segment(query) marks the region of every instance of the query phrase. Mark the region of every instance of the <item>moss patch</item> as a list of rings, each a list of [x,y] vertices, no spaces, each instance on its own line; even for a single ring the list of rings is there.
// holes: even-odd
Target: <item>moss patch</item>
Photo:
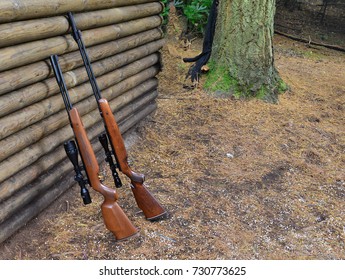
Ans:
[[[277,84],[277,86],[278,94],[280,94],[286,92],[288,89],[289,91],[289,86],[281,79],[280,78]]]
[[[269,85],[263,84],[258,90],[254,90],[254,85],[241,85],[235,77],[230,76],[228,69],[224,66],[216,66],[215,62],[210,62],[209,66],[210,70],[207,75],[204,83],[203,87],[208,93],[213,93],[217,96],[222,97],[229,97],[231,96],[237,99],[245,98],[246,99],[251,98],[255,98],[269,102],[273,103],[277,103],[277,95],[283,93],[289,89],[288,85],[281,79],[279,77],[273,87],[271,87]]]
[[[205,89],[210,92],[221,92],[226,93],[230,95],[235,95],[235,94],[239,87],[238,84],[237,80],[231,77],[228,72],[227,68],[224,66],[216,66],[214,62],[212,62],[208,65],[210,68],[210,70],[207,75],[206,80],[204,84],[204,89]]]

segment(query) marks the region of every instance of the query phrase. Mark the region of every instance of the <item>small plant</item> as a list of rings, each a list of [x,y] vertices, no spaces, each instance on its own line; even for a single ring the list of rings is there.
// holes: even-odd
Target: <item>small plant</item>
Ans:
[[[169,13],[170,10],[169,5],[169,0],[161,0],[162,4],[163,2],[164,8],[160,15],[163,17],[163,22],[162,24],[163,26],[167,25],[168,21]]]
[[[188,29],[193,32],[203,34],[204,32],[204,27],[206,26],[209,13],[211,5],[212,5],[212,0],[185,0],[183,1],[179,0],[175,0],[174,3],[175,7],[181,9],[188,20]]]

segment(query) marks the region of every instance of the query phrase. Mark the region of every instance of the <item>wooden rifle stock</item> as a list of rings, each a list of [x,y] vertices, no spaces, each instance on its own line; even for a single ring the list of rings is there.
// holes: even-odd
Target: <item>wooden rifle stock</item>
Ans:
[[[51,57],[51,61],[55,75],[63,97],[74,134],[88,180],[88,184],[96,191],[103,195],[104,200],[101,206],[102,214],[106,227],[112,232],[117,240],[125,239],[134,235],[139,232],[132,224],[117,202],[118,196],[115,190],[104,185],[100,182],[99,175],[99,166],[95,155],[83,124],[77,109],[71,105],[66,87],[61,70],[59,66],[57,55]]]
[[[128,158],[127,153],[122,136],[113,114],[107,100],[101,98],[98,102],[105,126],[108,137],[109,137],[110,143],[120,170],[125,175],[130,178],[131,182],[131,188],[137,204],[138,206],[143,212],[146,218],[150,220],[154,220],[159,218],[163,216],[166,212],[160,204],[153,196],[145,186],[144,184],[145,176],[141,174],[136,173],[132,171],[128,163],[127,158]]]
[[[83,60],[93,91],[95,97],[102,117],[104,122],[106,133],[110,141],[111,148],[116,160],[118,169],[131,179],[131,188],[138,206],[143,212],[145,216],[148,220],[154,220],[164,216],[166,212],[160,204],[143,184],[145,178],[144,175],[133,172],[130,168],[127,161],[127,154],[122,136],[110,107],[106,99],[102,98],[100,91],[95,78],[89,58],[87,54],[85,46],[83,42],[80,30],[78,30],[72,13],[68,12],[68,18],[71,28],[73,37],[77,44]]]
[[[100,181],[98,176],[99,172],[99,166],[90,142],[87,137],[86,132],[76,108],[72,108],[69,112],[71,123],[84,166],[90,186],[96,191],[103,195],[104,200],[101,206],[102,214],[106,227],[113,233],[117,240],[125,239],[137,233],[138,231],[132,224],[117,202],[118,196],[114,189],[104,186]]]

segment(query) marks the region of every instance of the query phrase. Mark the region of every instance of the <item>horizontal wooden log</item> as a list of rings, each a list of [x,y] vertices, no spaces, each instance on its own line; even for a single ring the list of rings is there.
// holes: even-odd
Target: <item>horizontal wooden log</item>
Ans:
[[[56,182],[56,177],[49,176],[45,178],[45,182],[41,182],[35,187],[29,185],[25,186],[23,190],[13,195],[8,199],[2,203],[0,205],[1,210],[0,215],[0,223],[4,222],[7,218],[11,216],[18,211],[18,210],[38,196],[43,191],[47,189],[47,185],[51,185]],[[121,111],[115,116],[119,119],[124,120],[131,116],[123,113],[133,113],[139,108],[146,104],[150,103],[155,99],[157,95],[156,91],[147,94],[142,98],[128,105],[129,109]],[[98,122],[91,127],[88,131],[88,135],[89,139],[95,139],[100,134],[104,131],[103,123]],[[67,165],[62,163],[59,165],[54,167],[49,173],[56,173],[55,169],[59,169],[60,173],[64,173],[71,170],[71,166],[70,161]],[[93,116],[89,115],[82,118],[84,125],[90,123],[89,119],[94,118]],[[70,135],[67,139],[71,138],[73,134],[71,132]],[[140,120],[141,119],[136,119],[136,122]],[[63,149],[61,149],[61,153],[63,153]],[[135,118],[139,118],[136,115]],[[94,142],[97,144],[98,146],[98,142]],[[94,143],[93,148],[96,145]],[[98,114],[100,112],[95,112]]]
[[[52,77],[43,81],[12,92],[6,95],[0,96],[0,117],[8,115],[11,113],[19,110],[30,105],[52,96],[59,92],[59,88],[54,77]],[[124,52],[111,57],[106,58],[93,63],[93,71],[96,77],[103,75],[125,65],[133,62],[160,50],[164,43],[164,39],[160,39]],[[88,77],[84,67],[81,67],[65,74],[65,81],[68,88],[74,87],[88,81]],[[105,53],[107,53],[107,49],[105,49]]]
[[[88,55],[91,62],[97,61],[103,58],[109,57],[122,52],[128,51],[134,48],[145,45],[150,43],[161,44],[165,44],[160,40],[163,36],[163,31],[159,28],[155,28],[150,30],[149,30],[138,33],[122,38],[87,48]],[[78,51],[59,56],[59,60],[61,68],[64,72],[75,69],[77,67],[83,65],[79,50]],[[146,48],[150,48],[154,49],[156,47],[151,45]],[[51,73],[46,73],[47,77]]]
[[[0,95],[16,90],[43,80],[53,75],[48,61],[42,61],[3,72],[0,72]],[[158,28],[153,29],[108,42],[87,48],[88,54],[91,62],[122,52],[158,39],[162,37],[162,31]],[[71,70],[83,64],[79,51],[80,50],[65,54],[59,57],[60,66],[63,72]]]
[[[0,52],[0,71],[3,71],[43,60],[53,54],[57,54],[59,55],[73,51],[78,49],[78,47],[71,35],[60,36],[26,43],[14,46],[2,48]],[[151,16],[146,18],[134,20],[109,26],[88,30],[82,32],[83,38],[86,46],[92,45],[96,42],[101,43],[127,36],[154,28],[160,26],[162,22],[162,18],[159,16]]]
[[[50,192],[42,192],[42,195],[30,204],[23,206],[23,208],[11,216],[11,218],[6,220],[4,223],[0,224],[0,244],[5,241],[13,235],[20,229],[22,228],[29,222],[34,218],[41,212],[48,207],[58,198],[75,184],[72,172],[62,173],[61,172],[51,175],[54,176],[59,176],[54,178],[61,179],[60,183],[57,179],[56,183],[50,186]],[[58,169],[55,171],[59,171]]]
[[[38,123],[32,125],[10,136],[5,139],[0,141],[0,150],[1,148],[0,157],[7,158],[22,150],[64,126],[68,123],[66,112],[63,110],[58,113],[45,119]],[[146,86],[146,84],[150,84],[153,78],[156,74],[150,69],[144,72],[147,75],[137,75],[131,78],[132,82],[135,81],[133,84],[133,88],[137,87],[138,85],[142,86]],[[127,81],[123,81],[123,82],[106,90],[102,93],[105,98],[110,99],[115,98],[113,97],[118,96],[111,91],[113,91],[120,95],[125,91],[132,89],[126,86]],[[96,104],[93,102],[84,108],[84,105],[78,105],[80,114],[85,114],[92,110]],[[107,94],[109,90],[112,93]]]
[[[45,184],[44,181],[46,177],[38,180],[37,185],[44,185],[49,191],[42,190],[42,194],[32,202],[22,207],[21,211],[16,211],[9,220],[8,218],[4,223],[0,224],[0,244],[7,239],[46,208],[55,200],[67,190],[75,184],[73,177],[73,173],[61,173],[61,169],[55,168],[55,173],[51,173],[49,176],[53,177],[55,184],[51,185]],[[146,116],[153,112],[156,108],[156,104],[154,103],[147,106],[143,110],[132,116],[134,118],[128,119],[127,123],[132,122],[134,123],[139,121]],[[123,124],[120,128],[124,133],[124,130],[128,130],[131,126],[125,127],[126,124]],[[60,177],[60,181],[55,179],[59,179]],[[136,118],[136,120],[132,119]]]
[[[64,16],[57,16],[55,17],[45,18],[15,22],[8,23],[0,25],[0,47],[12,46],[18,44],[57,36],[65,34],[69,31],[69,24],[67,18]],[[81,30],[89,29],[128,21],[158,14],[162,11],[163,7],[160,2],[151,2],[153,3],[148,3],[131,6],[113,8],[111,9],[101,10],[77,14],[74,15],[75,20],[78,27]]]
[[[65,106],[60,94],[56,94],[39,102],[29,106],[17,112],[15,112],[0,119],[0,139],[3,139],[8,136],[57,112],[65,108]],[[99,77],[97,81],[100,90],[107,88],[119,82],[124,79],[134,75],[157,63],[159,60],[158,54],[156,53],[135,61],[130,64],[117,69],[104,75]],[[92,88],[90,83],[85,83],[70,89],[70,96],[73,103],[78,102],[93,94]],[[76,77],[73,73],[68,72],[63,76],[73,82]],[[85,69],[81,69],[81,71],[85,71]],[[87,75],[85,74],[85,81]],[[55,85],[51,83],[53,87]]]
[[[95,10],[134,5],[143,3],[154,2],[151,0],[87,0],[89,1],[81,0],[48,0],[50,1],[42,0],[0,0],[0,13],[1,11],[0,23],[44,17],[52,16],[66,13],[70,11],[74,12],[78,12]]]
[[[0,184],[0,202],[5,200],[11,196],[24,186],[30,183],[38,177],[44,172],[51,168],[65,158],[65,154],[61,145],[58,145],[54,151],[44,155],[28,166],[15,174],[7,180]],[[108,100],[111,107],[114,112],[118,112],[123,107],[131,108],[130,102],[133,102],[140,97],[149,92],[155,91],[158,84],[156,79],[150,79],[142,84],[111,100]],[[72,132],[68,124],[56,133],[62,132],[58,137],[65,134],[64,130],[66,130],[69,136],[64,138],[53,139],[62,143],[72,136]],[[95,120],[99,119],[99,114],[98,107],[88,114]],[[116,114],[117,121],[121,122],[126,114],[122,113],[123,114]],[[100,125],[100,128],[103,132],[103,125]],[[85,112],[79,110],[81,115]],[[88,128],[87,122],[84,127]]]
[[[40,156],[49,152],[56,147],[56,138],[55,134],[51,133],[43,139],[39,138],[34,133],[31,137],[36,138],[38,142],[31,146],[27,146],[27,143],[24,144],[27,148],[18,151],[18,147],[23,139],[15,138],[19,141],[13,146],[18,153],[11,156],[4,160],[0,164],[0,183],[22,169],[36,161]],[[129,78],[109,88],[103,92],[103,97],[107,99],[112,99],[108,96],[115,94],[117,96],[131,89],[149,79],[153,77],[157,74],[157,67],[151,67],[143,72]],[[51,130],[57,126],[59,128],[65,125],[68,122],[66,114],[61,115],[59,119],[45,119],[36,126],[36,131],[40,129],[44,132]],[[97,106],[92,95],[90,97],[84,100],[82,104],[76,104],[80,110],[82,115],[84,110],[90,111]],[[43,125],[48,124],[53,120],[53,123],[50,123],[50,127]],[[59,133],[60,137],[62,133],[60,129]],[[28,141],[33,143],[33,139]],[[26,139],[29,138],[25,134]],[[19,132],[23,133],[24,130]],[[4,148],[0,146],[1,149]]]

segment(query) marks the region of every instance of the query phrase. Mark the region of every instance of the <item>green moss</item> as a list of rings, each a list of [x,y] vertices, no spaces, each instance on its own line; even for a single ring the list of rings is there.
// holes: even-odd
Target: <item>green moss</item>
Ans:
[[[230,76],[227,68],[223,66],[215,66],[215,63],[211,62],[208,65],[210,69],[206,77],[206,80],[204,84],[204,89],[210,92],[220,92],[224,94],[236,96],[240,96],[241,94],[237,80]]]
[[[289,86],[281,79],[279,79],[277,87],[278,93],[279,94],[286,92],[289,88]]]
[[[227,91],[230,89],[232,82],[229,76],[225,67],[214,67],[213,63],[209,63],[210,71],[208,72],[204,86],[204,88],[210,91],[216,91],[218,90]]]
[[[269,95],[269,90],[267,86],[266,85],[262,85],[260,89],[256,92],[255,97],[259,99],[264,100],[266,97],[268,93]]]
[[[272,86],[266,84],[262,84],[258,91],[255,85],[241,85],[235,78],[231,77],[227,68],[223,66],[219,66],[212,62],[208,65],[210,69],[206,77],[204,85],[204,89],[210,92],[215,93],[215,95],[223,97],[229,96],[233,96],[237,99],[246,98],[255,98],[269,102],[276,103],[278,99],[277,95],[284,92],[289,89],[288,85],[278,76],[277,78],[277,82]]]
[[[215,68],[215,64],[209,63],[210,70],[207,75],[206,80],[204,84],[204,89],[210,92],[216,92],[219,94],[236,97],[236,99],[245,98],[250,98],[255,97],[263,100],[268,91],[268,86],[262,86],[259,91],[257,91],[254,95],[251,89],[254,86],[249,86],[247,87],[239,84],[239,82],[235,78],[231,77],[226,67],[219,66]]]

